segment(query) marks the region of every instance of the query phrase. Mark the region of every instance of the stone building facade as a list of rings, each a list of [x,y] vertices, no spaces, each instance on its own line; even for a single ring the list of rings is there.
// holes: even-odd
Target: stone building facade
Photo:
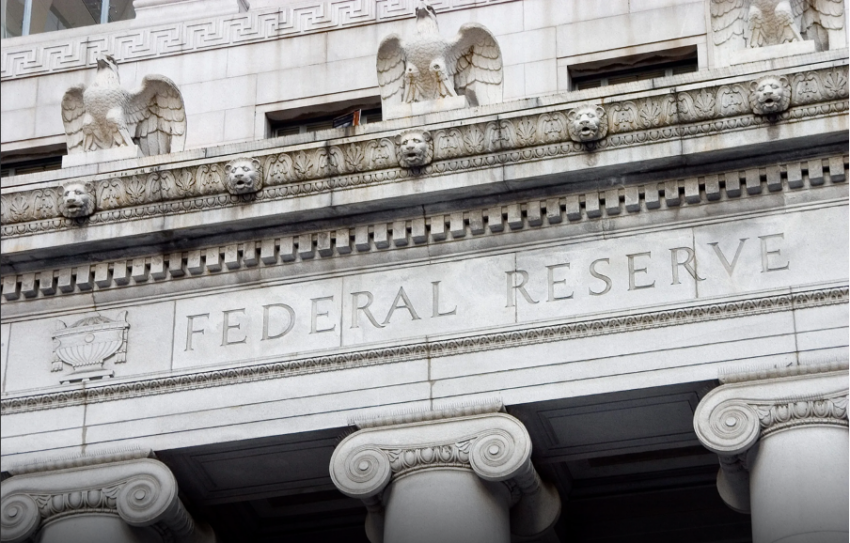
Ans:
[[[417,542],[601,541],[838,542],[848,538],[848,45],[845,0],[444,0],[428,4],[404,0],[135,0],[119,21],[101,13],[103,24],[3,38],[2,59],[2,505],[2,542],[326,541]],[[47,10],[40,0],[25,0],[20,24]]]

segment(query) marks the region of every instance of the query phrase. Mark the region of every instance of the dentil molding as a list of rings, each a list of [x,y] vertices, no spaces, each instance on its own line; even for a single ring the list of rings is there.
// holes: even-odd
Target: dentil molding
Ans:
[[[165,536],[167,541],[201,543],[214,543],[215,537],[209,529],[196,524],[178,497],[177,482],[169,469],[157,460],[145,457],[114,461],[115,457],[141,456],[137,455],[119,454],[97,459],[82,459],[78,462],[66,462],[57,469],[27,469],[2,482],[0,509],[2,513],[2,542],[15,543],[27,541],[46,522],[63,517],[95,513],[116,515],[130,526],[150,526]],[[54,466],[46,465],[41,468],[50,468]]]

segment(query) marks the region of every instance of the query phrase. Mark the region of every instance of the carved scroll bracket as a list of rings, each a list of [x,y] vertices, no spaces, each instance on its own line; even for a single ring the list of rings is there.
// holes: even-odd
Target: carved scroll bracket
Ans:
[[[528,536],[541,533],[556,521],[560,513],[560,499],[554,487],[541,480],[531,462],[531,439],[525,427],[515,418],[503,413],[487,413],[377,427],[367,427],[352,434],[342,441],[333,454],[329,471],[334,483],[343,494],[363,500],[371,514],[380,514],[380,497],[385,488],[394,480],[422,470],[443,468],[468,469],[485,481],[506,483],[512,494],[511,530],[515,535]]]
[[[207,527],[197,525],[179,500],[176,480],[168,468],[160,462],[151,458],[137,458],[117,462],[93,463],[84,458],[78,462],[76,467],[63,466],[45,471],[33,471],[14,476],[2,482],[1,501],[3,542],[25,542],[36,533],[45,522],[61,516],[109,512],[115,513],[128,525],[140,527],[153,526],[176,542],[213,543],[215,538]]]
[[[758,449],[758,441],[778,432],[809,426],[848,427],[848,372],[846,363],[811,368],[809,373],[799,371],[773,372],[776,376],[770,378],[738,381],[725,384],[710,392],[701,402],[695,411],[694,426],[697,436],[705,447],[719,455],[721,468],[718,474],[717,485],[722,498],[732,508],[741,512],[749,512],[749,468]]]

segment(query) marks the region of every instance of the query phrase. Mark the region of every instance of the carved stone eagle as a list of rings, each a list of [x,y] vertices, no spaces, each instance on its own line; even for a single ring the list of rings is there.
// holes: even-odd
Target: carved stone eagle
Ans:
[[[806,40],[816,41],[821,49],[828,49],[828,31],[842,29],[844,25],[844,0],[711,0],[712,27],[715,44],[720,45],[734,39],[746,39],[747,45],[752,48]]]
[[[454,40],[446,40],[439,34],[435,9],[423,0],[415,9],[416,19],[416,34],[405,41],[398,34],[392,34],[383,39],[379,47],[377,59],[377,70],[382,99],[386,103],[408,103],[426,101],[455,96],[466,96],[470,105],[489,104],[501,101],[502,87],[502,60],[499,47],[493,34],[484,26],[474,23],[463,24]]]
[[[93,84],[88,88],[82,84],[71,87],[65,92],[61,105],[68,150],[68,154],[93,151],[137,144],[143,153],[148,156],[182,150],[185,144],[186,118],[182,95],[174,83],[166,77],[159,75],[149,75],[144,77],[140,88],[132,92],[121,88],[117,64],[111,55],[102,55],[97,58],[97,73]]]

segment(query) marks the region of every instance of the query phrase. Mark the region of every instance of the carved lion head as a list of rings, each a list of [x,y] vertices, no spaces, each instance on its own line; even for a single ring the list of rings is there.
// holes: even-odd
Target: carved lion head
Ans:
[[[428,131],[418,130],[411,130],[398,135],[395,140],[397,150],[397,154],[400,166],[407,168],[417,168],[422,167],[430,163],[433,158],[432,138]]]
[[[608,129],[607,120],[605,116],[605,111],[601,106],[584,105],[571,110],[568,115],[568,130],[571,138],[576,141],[581,142],[587,142],[599,140],[605,137]]]
[[[239,157],[228,162],[225,167],[225,184],[226,188],[231,194],[238,195],[249,194],[257,192],[262,189],[263,182],[262,177],[262,167],[260,161],[256,159],[248,157]]]
[[[787,77],[765,76],[756,81],[750,83],[751,90],[749,98],[750,104],[754,114],[761,115],[767,115],[780,113],[789,107],[791,96],[791,88]]]
[[[82,218],[91,215],[95,209],[95,201],[87,187],[81,183],[72,183],[63,187],[60,208],[62,215],[68,218]]]

